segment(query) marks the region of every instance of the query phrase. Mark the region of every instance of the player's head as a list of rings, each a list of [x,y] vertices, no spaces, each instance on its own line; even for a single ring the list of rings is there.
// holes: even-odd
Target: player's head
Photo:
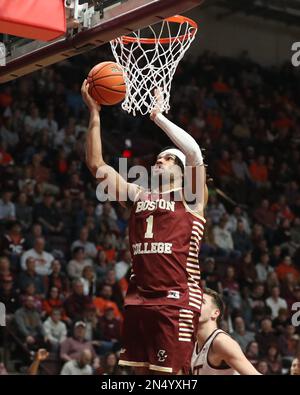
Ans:
[[[203,300],[200,318],[199,319],[199,325],[212,321],[216,323],[217,327],[220,327],[221,322],[224,314],[225,308],[224,303],[220,295],[215,291],[208,288],[204,288],[203,296]]]
[[[182,180],[184,173],[184,168],[186,165],[186,157],[181,151],[176,148],[172,147],[168,147],[164,149],[157,155],[156,162],[153,168],[153,176],[160,176],[165,179],[167,183],[169,180],[176,181]]]
[[[291,375],[300,375],[300,359],[298,358],[294,358],[294,360],[292,362],[290,372]]]

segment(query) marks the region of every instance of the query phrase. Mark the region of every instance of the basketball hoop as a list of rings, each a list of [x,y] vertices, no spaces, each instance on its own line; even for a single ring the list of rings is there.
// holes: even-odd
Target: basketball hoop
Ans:
[[[198,28],[197,23],[190,19],[184,16],[177,15],[166,19],[159,23],[145,29],[141,29],[127,36],[122,36],[111,41],[111,47],[116,61],[123,69],[127,92],[125,100],[122,104],[122,108],[135,116],[138,113],[145,115],[152,112],[158,102],[154,95],[154,91],[157,87],[161,91],[162,101],[160,104],[162,112],[168,112],[170,108],[170,93],[172,80],[179,63],[195,38]]]

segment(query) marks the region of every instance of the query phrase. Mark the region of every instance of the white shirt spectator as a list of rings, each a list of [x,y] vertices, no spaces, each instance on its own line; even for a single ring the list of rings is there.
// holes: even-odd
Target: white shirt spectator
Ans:
[[[1,198],[0,200],[0,220],[5,219],[11,218],[15,218],[16,217],[15,204],[11,202],[5,203]]]
[[[58,125],[56,121],[54,120],[50,120],[46,118],[45,118],[41,120],[42,129],[47,129],[52,137],[53,136],[57,133],[58,129]]]
[[[270,297],[266,299],[266,305],[270,307],[272,312],[272,319],[278,317],[279,310],[282,308],[287,309],[288,307],[287,303],[284,299],[279,297],[275,299],[272,297]]]
[[[86,256],[91,258],[95,258],[97,254],[97,249],[94,243],[88,241],[84,242],[80,240],[77,240],[73,242],[71,246],[71,251],[73,251],[75,247],[80,247],[84,248],[84,251]]]
[[[36,117],[34,118],[29,115],[28,115],[25,117],[24,124],[29,127],[35,132],[36,132],[42,129],[43,125],[42,119],[40,117]]]
[[[85,365],[84,367],[80,367],[78,361],[74,360],[72,360],[65,363],[60,374],[63,375],[92,375],[92,367],[89,365]]]
[[[256,266],[257,278],[257,280],[261,282],[265,282],[267,280],[268,274],[274,271],[274,270],[271,266],[267,265],[266,266],[260,263],[259,262]]]
[[[215,224],[219,223],[219,222],[221,218],[226,212],[225,208],[223,204],[218,202],[219,203],[208,205],[207,210],[207,217],[210,217],[213,223]]]
[[[21,266],[23,270],[26,270],[26,262],[27,258],[31,257],[34,258],[35,262],[35,270],[38,275],[45,276],[51,274],[51,266],[52,262],[54,259],[53,255],[45,251],[41,252],[43,253],[39,253],[33,248],[23,253],[21,260]]]
[[[66,325],[63,321],[54,322],[51,317],[48,317],[46,321],[43,324],[46,336],[47,336],[51,343],[59,344],[66,339],[67,335],[67,330]]]
[[[80,278],[82,276],[82,272],[85,266],[92,266],[92,264],[91,260],[87,259],[85,259],[81,261],[80,262],[74,259],[73,259],[68,263],[67,268],[67,272],[68,274],[71,278],[72,279]]]
[[[218,247],[223,249],[227,251],[229,250],[233,250],[234,248],[232,237],[230,233],[225,229],[220,228],[222,227],[217,226],[215,228],[214,226],[213,232],[215,240],[215,242]]]

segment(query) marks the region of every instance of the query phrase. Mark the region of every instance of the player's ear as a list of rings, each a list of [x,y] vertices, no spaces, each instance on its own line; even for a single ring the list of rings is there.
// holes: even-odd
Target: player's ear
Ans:
[[[220,316],[220,310],[218,309],[214,309],[212,315],[212,319],[213,321],[217,321],[219,316]]]

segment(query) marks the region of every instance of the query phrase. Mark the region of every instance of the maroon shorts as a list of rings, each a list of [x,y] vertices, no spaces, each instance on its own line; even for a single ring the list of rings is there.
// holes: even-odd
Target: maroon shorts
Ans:
[[[119,365],[135,367],[144,367],[154,371],[177,374],[180,370],[184,374],[188,374],[190,369],[191,358],[194,346],[197,325],[199,318],[199,314],[188,309],[183,309],[173,306],[140,306],[126,306],[123,328],[123,347],[121,351]]]

